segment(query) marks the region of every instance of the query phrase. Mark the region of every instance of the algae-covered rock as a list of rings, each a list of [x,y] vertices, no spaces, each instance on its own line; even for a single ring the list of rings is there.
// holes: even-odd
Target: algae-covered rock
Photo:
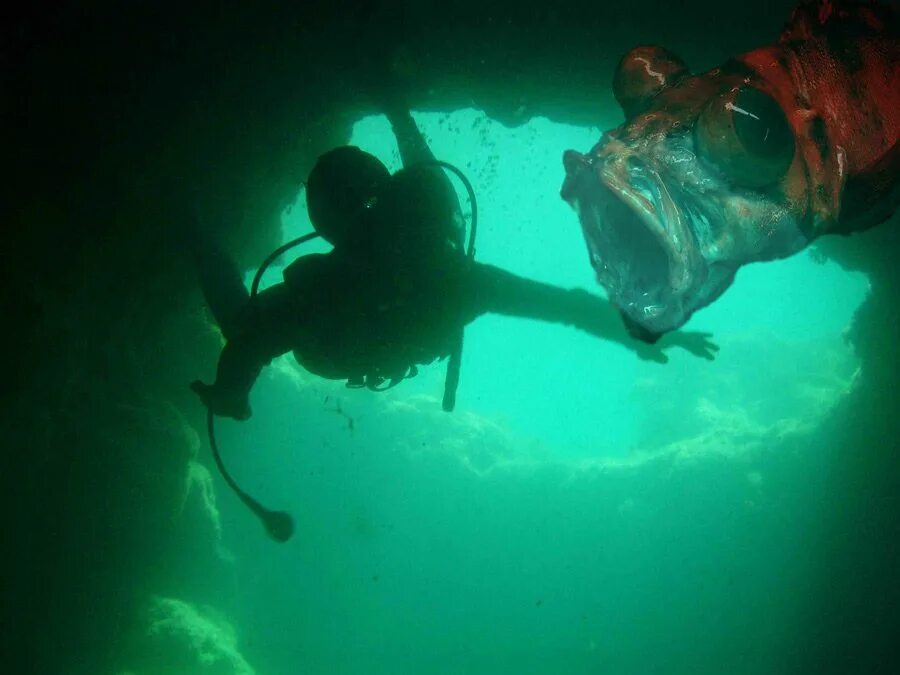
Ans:
[[[143,625],[134,639],[127,668],[119,675],[254,675],[255,671],[239,652],[235,632],[229,623],[209,610],[203,610],[179,599],[156,597],[150,600],[147,607]]]
[[[192,531],[202,528],[208,531],[207,539],[219,544],[221,540],[222,529],[220,519],[212,477],[208,469],[197,461],[190,461],[188,467],[185,495],[181,510],[182,516],[196,521],[196,527]]]

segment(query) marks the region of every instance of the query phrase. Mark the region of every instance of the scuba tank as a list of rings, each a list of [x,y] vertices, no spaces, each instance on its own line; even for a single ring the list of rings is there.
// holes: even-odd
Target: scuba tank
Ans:
[[[217,468],[225,481],[238,497],[262,523],[271,538],[279,542],[285,542],[291,538],[295,528],[293,519],[288,512],[269,510],[242,489],[227,470],[221,457],[215,435],[214,412],[207,410],[207,430],[209,442]],[[443,411],[452,412],[455,406],[457,388],[459,383],[463,342],[463,327],[460,326],[449,355],[442,405]],[[449,171],[458,177],[466,189],[471,205],[471,215],[468,240],[465,251],[466,258],[470,261],[474,260],[477,228],[477,202],[473,186],[462,171],[450,163],[438,160],[430,160],[412,166],[435,166]],[[321,236],[319,232],[314,231],[301,236],[278,247],[267,256],[255,273],[250,290],[250,303],[258,295],[260,283],[267,269],[272,263],[289,250]],[[418,369],[412,364],[404,373],[386,378],[376,374],[366,376],[362,378],[353,378],[346,383],[349,388],[367,388],[373,391],[384,391],[415,375]]]

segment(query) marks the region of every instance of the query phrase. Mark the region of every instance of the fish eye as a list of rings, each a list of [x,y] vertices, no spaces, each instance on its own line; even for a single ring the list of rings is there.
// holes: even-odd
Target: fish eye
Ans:
[[[754,87],[747,86],[715,97],[701,112],[694,130],[696,145],[701,156],[718,167],[736,184],[751,188],[761,188],[771,185],[783,177],[792,163],[795,151],[795,139],[783,110],[771,96]]]

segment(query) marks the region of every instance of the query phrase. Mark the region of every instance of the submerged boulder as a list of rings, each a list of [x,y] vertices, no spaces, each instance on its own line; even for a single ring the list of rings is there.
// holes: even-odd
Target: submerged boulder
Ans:
[[[255,675],[255,671],[238,650],[236,634],[230,624],[210,610],[199,608],[187,602],[174,598],[152,597],[148,603],[143,618],[143,624],[135,636],[128,658],[129,666],[119,675]]]

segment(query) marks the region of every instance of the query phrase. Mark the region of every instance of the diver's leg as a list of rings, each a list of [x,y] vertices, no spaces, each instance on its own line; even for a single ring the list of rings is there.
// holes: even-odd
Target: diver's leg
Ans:
[[[214,414],[241,420],[248,419],[251,415],[249,400],[249,394],[264,365],[263,361],[258,358],[250,345],[242,341],[231,341],[226,344],[219,358],[215,384],[207,385],[199,381],[192,382],[191,387],[200,397],[203,402]]]
[[[397,95],[389,94],[384,97],[383,112],[390,123],[397,142],[403,166],[408,167],[415,164],[432,161],[436,159],[421,132],[418,128],[408,108]]]
[[[249,294],[244,284],[240,270],[234,261],[225,251],[219,242],[199,227],[195,226],[188,231],[188,245],[197,268],[201,288],[208,305],[226,340],[238,334],[242,316],[246,310]]]
[[[376,106],[388,119],[395,137],[404,169],[435,162],[436,158],[410,112],[409,106],[398,80],[391,71],[390,56],[385,54],[373,58],[367,54],[360,60],[360,83]],[[437,199],[446,204],[447,216],[453,223],[455,244],[461,251],[465,234],[462,224],[462,213],[456,191],[444,169],[436,166],[426,171],[433,172],[437,179],[434,186],[429,191],[431,195],[409,196],[416,199],[426,198]]]
[[[418,165],[425,165],[413,171],[424,171],[435,178],[422,185],[427,187],[418,195],[409,195],[409,199],[424,199],[433,200],[440,205],[440,210],[446,213],[448,228],[452,228],[454,243],[459,250],[463,250],[465,233],[461,208],[458,196],[452,182],[445,169],[438,166],[427,167],[429,162],[436,162],[435,157],[413,119],[408,109],[393,98],[384,108],[384,112],[390,122],[396,138],[405,170]]]
[[[396,139],[404,168],[408,168],[417,164],[425,164],[437,161],[424,136],[418,128],[407,107],[396,100],[391,99],[384,107],[384,112],[390,123]],[[460,210],[455,190],[450,179],[443,168],[435,166],[434,171],[441,176],[441,189],[446,191],[456,205],[456,209]]]
[[[249,394],[263,367],[279,356],[291,350],[295,341],[294,305],[290,290],[285,283],[272,286],[259,293],[243,312],[239,329],[226,343],[219,358],[215,383],[210,386],[198,381],[191,384],[192,388],[201,398],[206,406],[216,414],[242,420],[250,417]]]

